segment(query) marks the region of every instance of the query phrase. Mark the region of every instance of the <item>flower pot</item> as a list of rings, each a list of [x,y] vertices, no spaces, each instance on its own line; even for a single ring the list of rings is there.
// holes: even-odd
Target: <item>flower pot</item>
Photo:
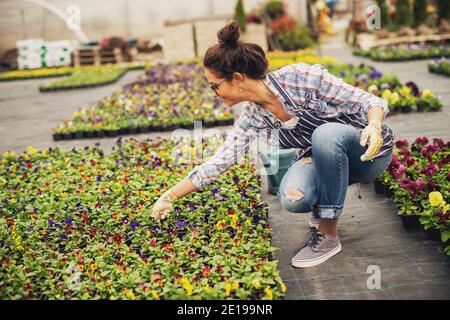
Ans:
[[[400,109],[402,113],[410,113],[412,109],[411,106],[405,106]]]
[[[94,132],[92,131],[86,131],[85,133],[85,137],[88,138],[94,138],[95,136]]]
[[[129,133],[132,134],[137,134],[138,132],[137,128],[136,127],[133,127],[129,128]]]
[[[399,215],[402,221],[404,229],[407,230],[419,230],[421,225],[419,219],[420,218],[416,215]]]
[[[389,186],[385,185],[384,186],[384,195],[388,198],[392,198],[394,194],[392,190],[390,190]]]
[[[227,121],[225,120],[217,120],[216,123],[217,126],[223,126],[227,125]]]
[[[194,128],[194,124],[192,123],[188,123],[190,124],[182,124],[181,127],[187,129],[192,129]]]
[[[213,121],[207,121],[203,122],[203,124],[206,128],[210,128],[215,126],[215,122]]]
[[[62,136],[62,134],[58,133],[54,133],[53,136],[53,140],[55,141],[59,141],[63,139]]]
[[[424,104],[419,103],[418,105],[417,103],[417,112],[424,112],[426,109],[426,105]]]
[[[147,126],[140,126],[142,127],[138,127],[138,133],[148,133],[149,131],[149,127]]]
[[[84,138],[84,132],[80,131],[79,131],[75,133],[75,139],[80,139]]]
[[[96,137],[100,138],[105,137],[105,132],[104,130],[100,130],[94,133],[95,138]]]
[[[384,194],[384,186],[382,182],[378,180],[375,180],[374,183],[374,189],[376,194]]]
[[[119,135],[119,134],[118,130],[108,130],[110,131],[106,131],[106,135],[109,137],[115,137]]]
[[[119,130],[119,134],[125,135],[126,134],[130,134],[130,129],[128,128],[122,128]]]
[[[422,232],[425,236],[427,240],[434,241],[438,242],[441,241],[441,237],[440,230],[432,228],[425,230],[424,226],[422,224],[421,226],[421,230]]]

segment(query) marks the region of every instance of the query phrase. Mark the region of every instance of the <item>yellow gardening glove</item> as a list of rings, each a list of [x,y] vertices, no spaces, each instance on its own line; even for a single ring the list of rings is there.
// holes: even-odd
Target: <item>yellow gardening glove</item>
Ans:
[[[169,213],[173,211],[173,202],[178,198],[174,195],[172,195],[170,190],[168,190],[160,197],[154,205],[152,211],[152,217],[158,220],[162,220],[166,218],[167,217]]]
[[[370,120],[367,126],[363,130],[361,134],[360,143],[362,147],[366,146],[368,140],[369,144],[367,151],[360,157],[361,161],[365,161],[372,160],[378,153],[383,143],[382,132],[382,124],[380,120],[376,119],[374,120]]]

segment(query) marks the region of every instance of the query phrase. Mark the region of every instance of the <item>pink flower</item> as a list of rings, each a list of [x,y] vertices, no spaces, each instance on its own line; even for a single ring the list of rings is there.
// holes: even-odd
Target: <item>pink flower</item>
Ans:
[[[415,160],[412,158],[407,158],[406,161],[407,166],[410,167],[414,165],[415,164]]]
[[[405,173],[407,169],[404,165],[400,165],[397,171],[400,176],[404,174]]]
[[[400,149],[408,147],[408,141],[406,140],[399,140],[395,142],[395,146],[399,149]]]
[[[429,143],[429,141],[427,137],[418,137],[414,142],[414,144],[420,144],[425,145]]]
[[[400,181],[399,182],[399,183],[403,189],[411,191],[415,191],[415,185],[413,181],[409,178],[405,178]]]
[[[417,191],[421,191],[424,190],[425,187],[422,177],[419,177],[416,182],[416,189]]]
[[[402,150],[398,152],[398,153],[404,157],[405,159],[410,157],[411,156],[411,152],[409,150],[405,149]]]
[[[442,139],[437,138],[433,138],[433,144],[437,145],[441,150],[445,145]]]
[[[431,176],[435,175],[437,170],[435,164],[432,162],[430,162],[428,166],[424,168],[420,171],[421,174],[425,174],[427,177],[431,177]]]

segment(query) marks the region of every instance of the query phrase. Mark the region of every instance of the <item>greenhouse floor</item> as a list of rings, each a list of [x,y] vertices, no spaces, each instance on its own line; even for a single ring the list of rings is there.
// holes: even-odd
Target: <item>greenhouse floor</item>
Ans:
[[[307,224],[310,215],[290,213],[282,209],[276,197],[264,192],[262,198],[270,204],[270,222],[273,229],[273,245],[281,249],[275,257],[279,262],[280,273],[287,287],[286,299],[450,299],[450,260],[439,251],[440,243],[425,240],[421,234],[404,230],[393,203],[387,198],[374,194],[372,184],[361,185],[362,200],[358,198],[357,185],[352,185],[348,190],[343,217],[340,223],[340,237],[343,247],[342,252],[325,263],[309,269],[297,269],[290,266],[291,257],[300,249],[309,228]],[[97,101],[123,85],[134,80],[141,71],[130,71],[115,84],[89,89],[50,93],[40,93],[37,87],[51,79],[4,82],[0,83],[0,153],[10,149],[20,153],[30,145],[39,149],[57,146],[66,149],[76,146],[93,146],[97,140],[52,141],[50,128],[59,125],[75,111]],[[403,81],[415,81],[421,89],[430,88],[442,97],[445,106],[441,112],[420,114],[414,113],[390,116],[385,120],[394,130],[398,139],[414,139],[419,136],[437,137],[450,141],[450,78],[428,73],[425,60],[399,63],[377,63],[364,58],[352,56],[351,49],[344,44],[339,34],[339,42],[331,37],[322,47],[322,54],[336,56],[341,62],[358,64],[364,62],[374,66],[383,72],[393,72]],[[368,290],[367,281],[371,275],[369,266],[378,266],[380,271],[381,288]],[[117,138],[106,138],[99,141],[107,153]],[[157,136],[170,137],[170,132],[156,134],[143,134],[135,136],[140,139]]]

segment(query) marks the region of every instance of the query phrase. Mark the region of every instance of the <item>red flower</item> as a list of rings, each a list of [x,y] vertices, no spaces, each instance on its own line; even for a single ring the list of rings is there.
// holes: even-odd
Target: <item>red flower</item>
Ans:
[[[428,177],[430,177],[436,174],[437,170],[435,164],[432,162],[430,162],[428,166],[424,168],[420,171],[421,174],[425,174]]]
[[[406,140],[399,140],[395,142],[395,146],[399,149],[400,149],[408,147],[408,141]]]
[[[32,162],[29,162],[26,164],[27,168],[32,168],[33,165]]]
[[[150,241],[150,245],[151,247],[155,247],[156,245],[156,240],[155,239],[151,239]]]
[[[120,235],[116,233],[115,233],[113,237],[113,240],[118,244],[122,243],[121,242],[121,238],[122,239]]]
[[[84,215],[83,213],[82,218],[84,222],[88,222],[89,221],[89,217],[85,214]]]
[[[418,137],[414,142],[414,144],[420,144],[424,145],[428,144],[429,141],[427,137]]]
[[[230,215],[234,215],[235,211],[230,209],[228,211],[229,216]]]
[[[93,167],[94,166],[96,165],[96,161],[92,159],[91,158],[90,163]]]
[[[216,266],[216,268],[219,273],[223,273],[224,271],[220,266]]]
[[[7,219],[7,224],[10,229],[14,224],[14,220],[10,218]]]
[[[209,277],[209,276],[211,272],[211,268],[210,267],[206,267],[202,269],[202,273],[204,277]]]

